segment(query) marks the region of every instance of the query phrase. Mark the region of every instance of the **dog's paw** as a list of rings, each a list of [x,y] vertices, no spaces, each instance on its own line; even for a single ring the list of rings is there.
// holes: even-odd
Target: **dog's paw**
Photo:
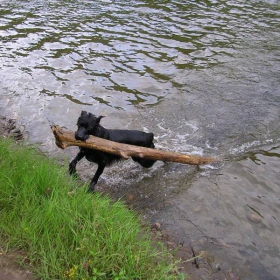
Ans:
[[[94,189],[95,189],[96,182],[91,182],[91,183],[88,189],[88,193],[94,193]]]
[[[77,174],[76,169],[74,164],[70,163],[69,166],[68,170],[69,170],[70,175],[75,175],[76,177]]]
[[[87,193],[92,194],[94,193],[94,188],[89,187],[89,188],[87,192]]]

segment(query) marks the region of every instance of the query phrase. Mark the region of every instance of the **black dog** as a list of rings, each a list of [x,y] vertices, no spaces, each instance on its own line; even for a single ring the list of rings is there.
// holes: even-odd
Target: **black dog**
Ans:
[[[154,148],[153,139],[154,136],[153,133],[147,133],[135,130],[119,130],[107,129],[103,127],[99,124],[101,119],[103,116],[96,117],[95,115],[82,111],[77,123],[78,129],[75,133],[76,140],[84,141],[89,138],[89,135],[91,135],[102,138],[117,142],[122,143],[145,147]],[[90,184],[89,192],[93,192],[96,184],[100,176],[103,172],[105,167],[111,165],[113,162],[121,160],[121,157],[119,156],[96,150],[85,148],[80,147],[80,151],[70,164],[69,169],[70,174],[76,174],[76,166],[79,161],[84,157],[89,161],[94,162],[98,164],[98,168]],[[147,159],[136,158],[132,157],[133,160],[137,162],[144,167],[147,168],[151,167],[156,161]]]

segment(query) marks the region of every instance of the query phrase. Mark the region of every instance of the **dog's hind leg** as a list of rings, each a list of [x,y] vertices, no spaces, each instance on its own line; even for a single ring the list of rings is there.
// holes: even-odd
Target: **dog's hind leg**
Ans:
[[[145,168],[149,168],[153,166],[156,161],[156,160],[145,159],[132,157],[132,159],[136,162],[138,162],[141,166]],[[149,147],[149,148],[153,148],[151,149],[155,148],[154,143],[153,145],[153,141]]]
[[[76,175],[76,166],[79,161],[85,156],[83,151],[80,151],[77,155],[71,162],[69,165],[69,173],[72,175]]]
[[[141,166],[145,168],[149,168],[153,166],[156,161],[157,160],[144,159],[140,159],[136,161],[141,165]]]
[[[90,186],[88,190],[88,192],[93,192],[94,190],[94,188],[97,183],[99,178],[103,172],[106,165],[102,164],[100,164],[99,163],[98,168],[90,184]]]

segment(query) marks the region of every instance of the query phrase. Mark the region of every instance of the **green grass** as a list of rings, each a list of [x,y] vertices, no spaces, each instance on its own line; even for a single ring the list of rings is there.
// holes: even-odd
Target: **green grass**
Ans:
[[[128,209],[120,202],[113,203],[110,199],[98,194],[90,195],[86,193],[86,187],[80,187],[66,175],[66,167],[61,167],[34,149],[14,144],[7,140],[0,138],[0,242],[5,244],[8,249],[19,249],[24,251],[34,270],[35,274],[43,279],[91,279],[180,279],[184,279],[182,274],[177,274],[177,269],[169,253],[162,247],[154,246],[136,214]]]

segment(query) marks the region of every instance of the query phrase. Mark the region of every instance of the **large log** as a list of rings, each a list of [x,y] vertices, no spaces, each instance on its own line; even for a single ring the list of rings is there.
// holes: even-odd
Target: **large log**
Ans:
[[[166,151],[155,149],[142,147],[120,143],[115,142],[101,138],[97,137],[91,136],[85,141],[80,141],[75,139],[75,134],[74,132],[63,127],[58,126],[54,125],[55,126],[51,126],[52,131],[56,139],[56,145],[63,149],[70,146],[77,146],[86,148],[95,149],[104,152],[114,154],[120,156],[125,159],[127,159],[130,157],[136,157],[149,159],[156,160],[176,162],[184,164],[197,165],[207,164],[208,163],[218,161],[217,159],[192,155],[188,155],[175,152]]]

